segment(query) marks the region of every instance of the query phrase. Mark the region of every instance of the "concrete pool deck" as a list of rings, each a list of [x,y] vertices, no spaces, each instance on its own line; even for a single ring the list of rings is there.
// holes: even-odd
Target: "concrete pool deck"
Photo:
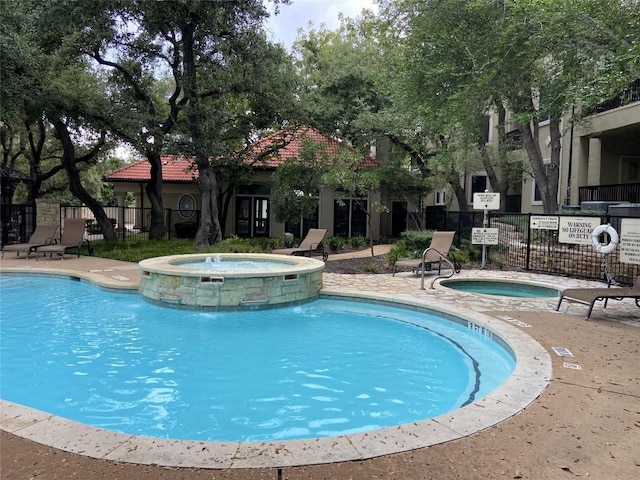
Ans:
[[[554,311],[556,299],[519,299],[474,295],[442,288],[420,290],[420,280],[409,274],[391,275],[348,275],[324,274],[323,293],[379,296],[461,312],[477,312],[488,321],[532,336],[543,348],[539,356],[548,355],[553,371],[549,385],[531,405],[491,397],[475,406],[474,411],[451,428],[443,424],[398,429],[397,435],[343,442],[333,439],[330,448],[339,453],[334,459],[322,458],[321,450],[304,444],[299,450],[261,448],[239,452],[234,445],[225,458],[234,458],[234,465],[184,462],[198,447],[183,448],[177,442],[148,439],[142,444],[128,446],[130,456],[126,461],[165,465],[213,467],[227,478],[384,478],[493,478],[482,475],[482,471],[505,472],[506,478],[564,478],[570,472],[605,478],[632,478],[640,473],[640,370],[638,362],[640,312],[632,301],[614,302],[605,310],[597,306],[590,321],[584,321],[585,305],[565,304],[559,313]],[[112,288],[136,288],[137,265],[89,257],[45,261],[23,260],[7,256],[0,264],[0,271],[20,271],[52,273],[65,270]],[[36,444],[24,432],[34,428],[28,417],[15,415],[11,406],[2,405],[2,476],[21,466],[28,470],[30,461],[45,461],[37,454],[45,449],[40,443],[66,441],[57,420],[45,419]],[[123,458],[107,461],[122,444],[109,444],[114,433],[99,438],[89,435],[76,450],[103,449],[94,459],[52,449],[57,458],[71,456],[66,461],[52,466],[62,478],[66,467],[75,462],[109,470],[114,465],[129,472],[124,478],[146,478],[139,475],[153,467],[122,463]],[[500,277],[554,285],[560,288],[595,285],[591,282],[517,272],[463,271],[460,278]],[[513,404],[497,421],[487,403]],[[559,357],[552,347],[561,347],[572,351],[574,358]],[[376,448],[369,460],[347,461],[366,457],[361,451]],[[189,478],[213,478],[196,476],[203,470],[188,469]],[[325,460],[335,464],[308,466]],[[230,466],[252,468],[248,470],[229,470]],[[516,390],[501,394],[516,397]],[[212,458],[206,452],[195,458]],[[435,441],[425,444],[425,437],[432,437]],[[170,448],[156,448],[163,442]],[[95,478],[79,473],[80,478]],[[344,456],[349,450],[357,454]],[[392,469],[396,474],[385,476]]]

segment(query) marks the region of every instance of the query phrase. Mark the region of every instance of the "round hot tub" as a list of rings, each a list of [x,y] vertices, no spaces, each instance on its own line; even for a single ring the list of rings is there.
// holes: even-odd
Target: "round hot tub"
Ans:
[[[300,303],[317,297],[322,286],[323,262],[315,259],[306,257],[243,253],[244,254],[226,253],[222,254],[200,254],[180,255],[150,258],[139,262],[141,271],[140,294],[148,299],[165,304],[195,308],[231,309]]]
[[[552,286],[542,285],[531,282],[487,278],[485,279],[463,279],[447,279],[440,282],[442,286],[459,291],[477,294],[497,296],[525,298],[553,298],[559,296],[559,289]]]

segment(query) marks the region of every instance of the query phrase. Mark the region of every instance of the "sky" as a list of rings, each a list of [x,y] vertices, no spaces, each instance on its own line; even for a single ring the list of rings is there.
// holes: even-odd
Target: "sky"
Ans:
[[[297,37],[298,28],[309,31],[309,22],[313,23],[313,29],[318,29],[322,24],[329,30],[335,30],[339,25],[338,14],[342,13],[347,17],[353,18],[359,15],[363,9],[369,9],[377,13],[377,7],[373,0],[292,0],[291,5],[281,5],[279,15],[273,15],[273,5],[270,9],[272,16],[267,22],[266,26],[269,37],[274,42],[283,44],[288,50]]]

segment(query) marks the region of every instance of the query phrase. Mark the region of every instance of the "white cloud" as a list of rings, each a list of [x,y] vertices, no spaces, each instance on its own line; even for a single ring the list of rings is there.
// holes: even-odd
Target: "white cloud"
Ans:
[[[369,9],[378,12],[374,0],[292,0],[292,5],[281,5],[279,15],[273,15],[273,6],[270,7],[271,17],[267,22],[266,26],[269,36],[273,41],[284,44],[289,49],[297,37],[299,29],[309,31],[309,22],[313,23],[311,28],[316,29],[323,25],[330,30],[337,29],[340,23],[338,17],[341,12],[345,17],[353,18],[359,15],[363,9]]]

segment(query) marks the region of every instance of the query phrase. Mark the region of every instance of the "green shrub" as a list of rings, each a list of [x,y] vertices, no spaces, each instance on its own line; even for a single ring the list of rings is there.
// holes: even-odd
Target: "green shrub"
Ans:
[[[561,208],[557,213],[564,216],[598,216],[603,217],[607,215],[607,212],[604,210],[575,210],[563,209]]]
[[[430,245],[434,232],[433,230],[416,231],[412,230],[409,230],[401,233],[401,238],[405,240],[408,251],[416,251],[421,254]]]
[[[399,259],[406,258],[420,258],[425,249],[429,247],[434,231],[430,230],[425,231],[406,231],[401,233],[401,239],[394,244],[387,256],[390,262],[394,262]]]
[[[392,263],[402,258],[413,258],[412,252],[410,252],[408,248],[405,240],[398,240],[391,248],[387,255],[387,259]]]
[[[470,252],[465,250],[459,249],[461,250],[451,250],[449,253],[449,259],[452,261],[462,264],[468,263],[470,260],[469,253]]]
[[[352,248],[357,249],[361,248],[364,246],[368,244],[368,243],[367,239],[361,236],[355,236],[357,237],[352,237],[348,240]]]
[[[480,261],[482,258],[482,245],[472,244],[470,240],[463,240],[461,243],[460,249],[456,251],[456,255],[466,255],[469,261],[473,262],[476,261]],[[459,263],[467,263],[462,261]]]
[[[230,236],[214,246],[217,252],[238,253],[265,253],[270,252],[281,245],[281,239],[264,237],[256,238],[243,238],[235,236]]]
[[[343,247],[345,243],[345,239],[342,237],[337,236],[333,236],[328,239],[328,241],[329,249],[334,253],[339,251]]]
[[[362,266],[363,271],[367,272],[368,273],[377,273],[379,270],[379,266],[374,263],[369,263],[371,264],[366,264]]]
[[[198,228],[197,222],[191,221],[187,221],[183,222],[178,222],[174,225],[176,237],[182,239],[194,239],[196,235]]]

